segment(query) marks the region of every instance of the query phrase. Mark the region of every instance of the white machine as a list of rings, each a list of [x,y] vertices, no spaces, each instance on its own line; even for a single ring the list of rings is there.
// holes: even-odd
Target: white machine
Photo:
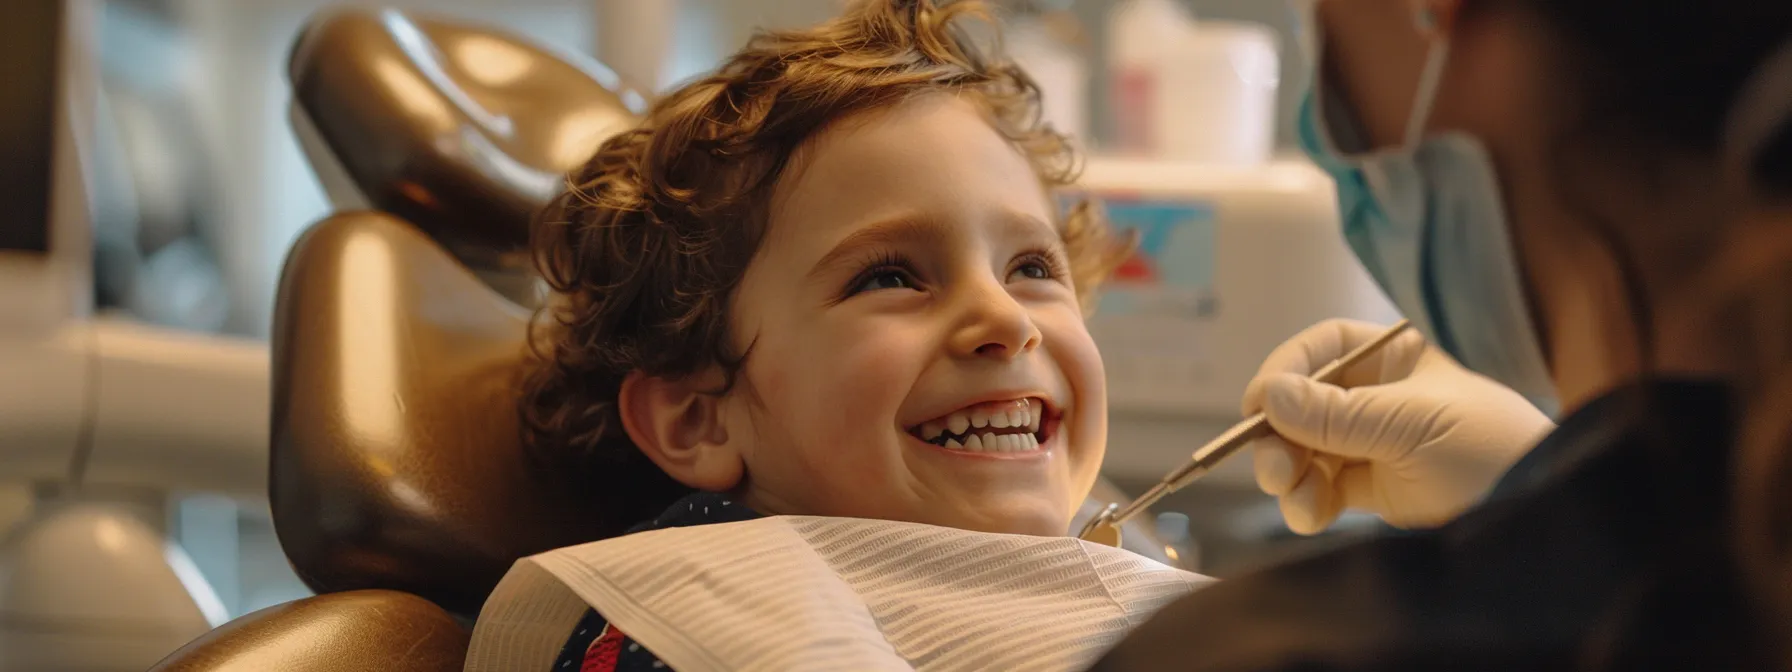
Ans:
[[[35,498],[25,520],[4,533],[0,548],[0,670],[141,670],[225,618],[220,602],[182,550],[165,536],[165,505],[171,492],[208,491],[254,496],[266,482],[267,358],[265,346],[225,339],[170,332],[92,314],[92,242],[87,185],[97,84],[93,59],[96,4],[90,0],[57,1],[16,8],[27,13],[62,3],[58,85],[53,100],[54,137],[47,251],[0,250],[0,488],[29,488]]]

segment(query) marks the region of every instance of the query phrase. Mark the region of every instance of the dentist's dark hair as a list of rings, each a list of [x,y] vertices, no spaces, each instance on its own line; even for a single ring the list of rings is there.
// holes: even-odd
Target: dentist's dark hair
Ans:
[[[1626,288],[1637,346],[1648,368],[1657,327],[1649,299],[1662,296],[1668,287],[1649,287],[1644,270],[1656,270],[1655,283],[1695,283],[1721,323],[1734,326],[1729,355],[1741,412],[1732,446],[1712,445],[1711,450],[1730,450],[1735,529],[1711,531],[1710,540],[1729,547],[1739,585],[1727,587],[1737,609],[1681,614],[1676,624],[1697,632],[1662,632],[1644,627],[1613,633],[1585,657],[1588,669],[1620,669],[1706,645],[1712,661],[1751,661],[1739,669],[1792,669],[1792,2],[1781,0],[1464,0],[1465,16],[1481,11],[1518,9],[1553,38],[1549,61],[1559,74],[1562,111],[1553,181],[1612,253]],[[1576,166],[1620,162],[1648,184],[1668,184],[1689,159],[1729,176],[1724,207],[1702,221],[1638,223],[1603,216],[1577,188]],[[1642,226],[1683,227],[1674,232],[1701,243],[1675,252],[1672,258],[1645,258],[1633,240]],[[1719,243],[1721,237],[1746,233],[1762,241],[1744,258]],[[1722,577],[1680,577],[1719,582]]]
[[[543,465],[580,485],[612,518],[594,525],[611,535],[658,514],[690,490],[658,469],[623,432],[617,406],[622,381],[633,372],[674,379],[719,368],[731,385],[747,353],[729,338],[733,295],[763,240],[772,188],[808,140],[838,120],[924,95],[957,95],[979,106],[991,126],[1026,156],[1044,187],[1068,187],[1081,164],[1067,139],[1041,122],[1040,91],[1021,69],[970,39],[962,24],[990,12],[982,2],[941,0],[860,0],[836,18],[808,29],[760,32],[712,74],[692,81],[654,103],[640,126],[606,140],[587,163],[567,176],[567,190],[540,213],[532,233],[536,264],[553,294],[531,329],[537,362],[520,401],[525,446]],[[1131,240],[1115,235],[1086,203],[1059,221],[1075,288],[1087,308],[1100,281],[1123,261]]]

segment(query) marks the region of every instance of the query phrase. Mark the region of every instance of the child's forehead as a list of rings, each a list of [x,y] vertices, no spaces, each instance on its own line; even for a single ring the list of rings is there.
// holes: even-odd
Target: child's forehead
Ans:
[[[1047,223],[1057,221],[1055,200],[1027,156],[992,127],[976,104],[954,96],[934,96],[855,114],[821,131],[795,154],[776,186],[769,210],[768,245],[793,236],[843,236],[869,222],[921,217],[926,213],[987,211],[993,213],[1012,213]]]

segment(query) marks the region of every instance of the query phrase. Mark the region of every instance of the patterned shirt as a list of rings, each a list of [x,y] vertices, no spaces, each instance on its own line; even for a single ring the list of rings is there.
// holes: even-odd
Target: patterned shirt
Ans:
[[[669,667],[654,654],[607,621],[600,613],[593,609],[588,611],[575,627],[561,653],[556,659],[551,672],[662,672]],[[727,495],[702,492],[681,499],[655,519],[632,528],[629,533],[668,528],[743,521],[763,517]]]

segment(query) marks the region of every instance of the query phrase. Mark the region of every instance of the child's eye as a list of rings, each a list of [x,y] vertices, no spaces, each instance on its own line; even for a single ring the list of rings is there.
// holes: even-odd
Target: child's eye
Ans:
[[[1020,279],[1043,280],[1051,280],[1063,276],[1063,265],[1056,256],[1043,252],[1027,253],[1018,258],[1009,273],[1011,281]]]
[[[1052,279],[1052,273],[1050,269],[1039,263],[1033,262],[1026,262],[1015,269],[1014,273],[1022,277],[1030,279]]]
[[[913,289],[917,286],[911,275],[905,270],[893,268],[884,268],[871,271],[860,280],[850,292],[856,294],[871,291],[893,289]]]

